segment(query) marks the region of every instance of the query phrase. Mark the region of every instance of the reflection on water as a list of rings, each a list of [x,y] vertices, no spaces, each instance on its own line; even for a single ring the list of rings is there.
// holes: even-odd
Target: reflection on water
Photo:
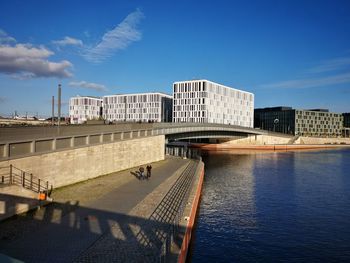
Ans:
[[[276,261],[299,262],[311,262],[350,261],[350,150],[328,150],[324,151],[265,153],[246,153],[242,154],[225,152],[210,153],[205,156],[206,171],[201,203],[192,245],[190,258],[190,262],[272,262]]]

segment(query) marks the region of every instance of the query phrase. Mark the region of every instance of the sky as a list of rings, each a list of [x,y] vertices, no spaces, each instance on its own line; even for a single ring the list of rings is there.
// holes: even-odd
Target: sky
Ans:
[[[350,112],[350,0],[317,1],[299,0],[269,1],[233,1],[227,0],[203,1],[91,1],[63,1],[22,1],[0,1],[0,115],[7,116],[13,113],[50,116],[52,95],[57,99],[57,85],[62,84],[63,114],[68,114],[68,102],[70,97],[78,95],[101,96],[114,94],[157,91],[172,94],[172,82],[195,79],[207,79],[224,85],[255,93],[255,107],[289,106],[300,109],[327,108],[334,112]]]

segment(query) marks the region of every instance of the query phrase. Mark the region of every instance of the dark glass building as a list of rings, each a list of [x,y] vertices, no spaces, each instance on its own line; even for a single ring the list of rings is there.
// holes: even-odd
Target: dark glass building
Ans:
[[[254,127],[266,130],[283,133],[290,134],[294,134],[295,130],[295,110],[290,107],[270,107],[272,108],[267,108],[255,109],[254,114]]]
[[[343,121],[343,126],[347,128],[350,128],[350,113],[343,113],[344,123]]]
[[[309,136],[316,136],[323,137],[321,136],[334,137],[341,136],[343,127],[343,114],[331,113],[326,109],[319,109],[303,110],[293,109],[290,107],[273,107],[269,108],[254,109],[254,127],[266,130],[294,135]]]

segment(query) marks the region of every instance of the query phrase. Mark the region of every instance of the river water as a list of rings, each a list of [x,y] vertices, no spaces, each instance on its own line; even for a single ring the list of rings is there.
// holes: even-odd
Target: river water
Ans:
[[[278,261],[287,262],[350,262],[350,149],[340,150],[310,151],[270,153],[243,153],[223,152],[209,153],[203,157],[206,169],[201,201],[188,262],[274,262]]]

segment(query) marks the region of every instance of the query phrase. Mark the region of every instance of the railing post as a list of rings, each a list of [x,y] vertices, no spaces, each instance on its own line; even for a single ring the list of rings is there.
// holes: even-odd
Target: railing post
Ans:
[[[33,175],[31,172],[30,177],[30,188],[32,191],[33,187]]]
[[[9,184],[12,184],[12,170],[13,168],[11,163],[10,166],[10,177]]]
[[[46,181],[46,190],[48,194],[49,187],[49,183],[50,182]]]
[[[40,193],[40,179],[38,179],[38,193]]]
[[[22,186],[25,187],[25,172],[22,172]]]

